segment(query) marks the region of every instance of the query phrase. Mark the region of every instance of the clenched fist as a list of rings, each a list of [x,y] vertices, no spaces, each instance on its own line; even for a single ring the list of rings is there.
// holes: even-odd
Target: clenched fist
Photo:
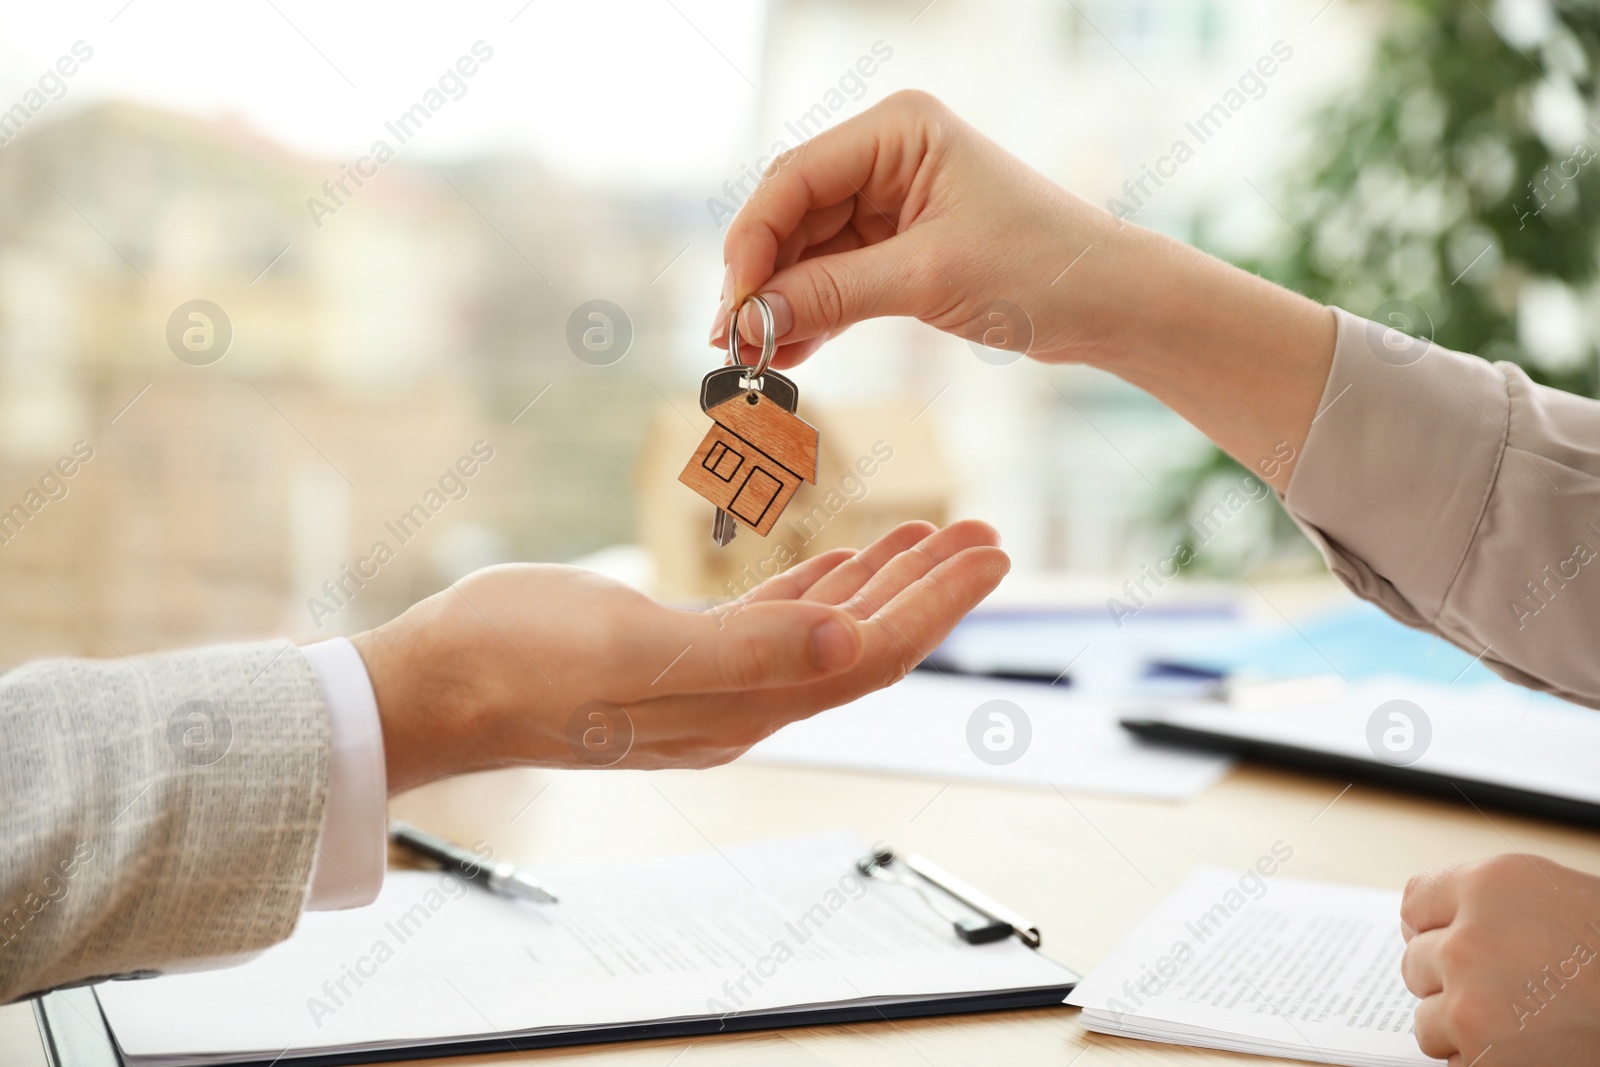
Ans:
[[[1416,1012],[1416,1032],[1422,1051],[1459,1067],[1481,1062],[1482,1067],[1571,1067],[1600,1064],[1600,879],[1540,857],[1512,854],[1416,875],[1407,886],[1401,911],[1407,945],[1401,969],[1408,988],[1423,1001]]]

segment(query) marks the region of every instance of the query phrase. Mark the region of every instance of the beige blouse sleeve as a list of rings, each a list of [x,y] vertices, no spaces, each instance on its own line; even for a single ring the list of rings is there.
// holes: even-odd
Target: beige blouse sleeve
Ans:
[[[1285,498],[1286,508],[1322,551],[1336,577],[1404,623],[1438,634],[1474,655],[1509,680],[1600,709],[1600,403],[1534,384],[1515,364],[1487,362],[1408,338],[1337,309],[1338,340],[1330,377]]]

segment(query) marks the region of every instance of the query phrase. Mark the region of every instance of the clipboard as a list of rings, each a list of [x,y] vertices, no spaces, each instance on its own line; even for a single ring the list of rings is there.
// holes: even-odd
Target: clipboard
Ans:
[[[496,1035],[422,1043],[403,1047],[326,1052],[238,1061],[239,1067],[269,1067],[273,1063],[303,1067],[341,1067],[345,1065],[655,1039],[699,1037],[728,1033],[1060,1006],[1080,977],[1056,964],[1064,979],[1058,983],[1021,989],[932,996],[885,1003],[835,1004],[809,1008],[743,1012],[570,1029],[556,1033]],[[950,922],[960,940],[976,947],[1013,936],[1034,951],[1042,941],[1038,927],[921,856],[901,856],[881,843],[857,861],[855,870],[864,877],[908,886],[941,918]],[[50,1067],[127,1067],[93,986],[50,991],[34,1001],[34,1012]]]
[[[1352,781],[1367,781],[1477,807],[1491,807],[1587,827],[1600,826],[1600,791],[1593,780],[1593,767],[1600,758],[1600,720],[1594,711],[1500,683],[1461,690],[1401,676],[1383,676],[1324,687],[1312,679],[1269,683],[1279,693],[1267,698],[1166,702],[1127,711],[1119,725],[1144,740],[1261,761]],[[1405,746],[1386,756],[1383,729],[1397,723],[1404,727]]]
[[[1075,983],[1028,993],[987,995],[876,1007],[820,1009],[803,1013],[785,1012],[605,1028],[537,1037],[506,1037],[388,1050],[298,1057],[286,1062],[299,1067],[332,1067],[514,1051],[523,1051],[640,1040],[701,1037],[727,1033],[872,1022],[956,1014],[968,1014],[1062,1005]],[[125,1067],[91,989],[60,991],[46,994],[36,1002],[35,1012],[50,1067]],[[237,1067],[269,1067],[273,1060],[245,1061]],[[63,999],[80,992],[85,1005]]]
[[[1600,828],[1600,805],[1578,798],[1528,789],[1480,778],[1438,773],[1411,766],[1399,766],[1378,760],[1331,752],[1320,748],[1249,737],[1243,733],[1198,727],[1165,720],[1158,715],[1131,715],[1120,719],[1121,727],[1149,742],[1205,751],[1294,769],[1340,780],[1360,780],[1419,795],[1522,814],[1583,827]]]

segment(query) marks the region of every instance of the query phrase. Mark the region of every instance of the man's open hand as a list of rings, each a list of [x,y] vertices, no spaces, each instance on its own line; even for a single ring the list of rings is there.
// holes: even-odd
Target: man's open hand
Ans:
[[[354,641],[371,675],[383,726],[389,789],[395,793],[447,775],[511,765],[579,767],[602,763],[626,768],[703,767],[727,762],[784,725],[896,682],[938,645],[960,619],[990,593],[1010,568],[992,526],[966,520],[940,530],[925,522],[905,523],[863,551],[836,550],[797,565],[737,601],[703,612],[668,608],[627,587],[582,569],[555,565],[504,565],[479,571]],[[600,761],[586,739],[592,728],[605,731]]]

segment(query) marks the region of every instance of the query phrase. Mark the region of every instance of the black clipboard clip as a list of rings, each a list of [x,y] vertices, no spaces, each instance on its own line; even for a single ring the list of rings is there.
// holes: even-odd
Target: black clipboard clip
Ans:
[[[856,861],[857,870],[865,876],[912,889],[932,910],[951,923],[956,935],[969,944],[982,944],[1000,941],[1014,934],[1029,948],[1038,949],[1043,941],[1038,927],[920,855],[899,856],[889,847],[880,843],[872,852]],[[935,894],[956,902],[967,911],[966,915]]]

